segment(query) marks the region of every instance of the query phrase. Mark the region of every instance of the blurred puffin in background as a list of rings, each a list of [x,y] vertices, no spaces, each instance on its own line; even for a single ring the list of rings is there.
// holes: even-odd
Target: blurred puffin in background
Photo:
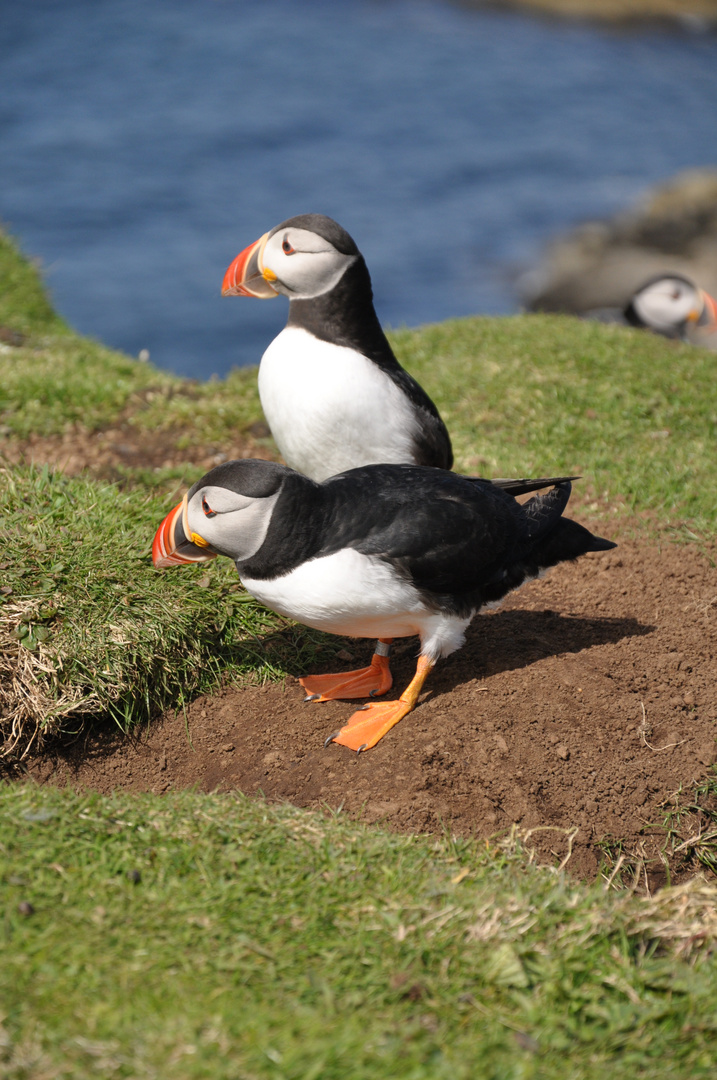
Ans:
[[[398,362],[375,313],[370,275],[364,259],[351,236],[335,220],[320,214],[302,214],[280,223],[242,251],[232,262],[223,278],[222,295],[269,299],[282,294],[290,299],[287,325],[262,355],[257,382],[263,411],[282,457],[290,467],[317,481],[360,466],[379,463],[410,464],[448,469],[454,464],[450,437],[433,401]],[[311,700],[384,694],[393,685],[389,665],[390,641],[378,641],[370,666],[345,674],[332,688],[328,681],[305,683]]]
[[[717,348],[717,302],[706,292],[685,276],[675,273],[668,273],[649,278],[634,294],[623,312],[625,319],[633,326],[649,329],[665,336]]]
[[[587,553],[609,550],[616,544],[595,536],[579,524],[562,516],[570,497],[571,483],[565,479],[521,505],[512,494],[488,480],[463,477],[444,470],[406,465],[373,465],[351,470],[318,483],[282,465],[254,459],[222,463],[197,481],[158,527],[153,544],[153,565],[163,567],[201,562],[220,554],[233,559],[246,590],[272,610],[319,630],[348,636],[389,638],[418,635],[422,643],[415,676],[397,701],[368,704],[352,715],[345,726],[327,738],[359,752],[372,747],[415,706],[424,682],[437,660],[461,647],[467,625],[484,604],[498,600],[545,569]],[[315,676],[333,682],[336,676]]]

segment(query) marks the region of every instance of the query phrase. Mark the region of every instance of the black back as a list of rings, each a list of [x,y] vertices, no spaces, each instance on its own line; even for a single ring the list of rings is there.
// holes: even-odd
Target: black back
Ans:
[[[352,470],[319,484],[292,472],[285,476],[263,547],[238,570],[247,579],[280,577],[309,559],[330,555],[347,548],[387,561],[398,575],[411,582],[430,607],[468,616],[488,600],[496,600],[541,570],[589,551],[606,550],[615,546],[561,516],[570,495],[570,483],[560,484],[521,506],[512,495],[486,480],[467,479],[442,470],[403,465],[375,465]]]

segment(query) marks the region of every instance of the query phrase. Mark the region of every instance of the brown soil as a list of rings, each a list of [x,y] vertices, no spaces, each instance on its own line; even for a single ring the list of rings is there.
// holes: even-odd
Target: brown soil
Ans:
[[[11,465],[28,463],[45,464],[71,475],[86,472],[97,478],[123,482],[127,477],[127,469],[158,469],[191,465],[207,470],[226,460],[250,457],[269,459],[274,456],[269,448],[269,428],[262,422],[256,423],[227,447],[208,444],[193,444],[190,448],[179,450],[176,444],[181,438],[183,431],[146,431],[120,419],[114,428],[91,432],[79,425],[70,426],[63,434],[47,436],[32,434],[26,441],[7,436],[0,439],[0,459]]]
[[[438,665],[416,710],[370,751],[361,755],[323,742],[355,709],[350,702],[306,703],[294,677],[285,685],[232,687],[193,702],[185,713],[166,715],[133,742],[111,731],[28,763],[35,780],[100,790],[164,791],[193,785],[205,791],[237,789],[306,807],[326,807],[401,830],[454,832],[487,837],[516,823],[543,855],[567,856],[570,830],[577,829],[568,866],[583,877],[595,876],[604,854],[604,842],[612,837],[633,860],[647,860],[652,888],[664,881],[659,854],[665,833],[648,829],[665,815],[660,805],[703,776],[715,759],[717,700],[714,675],[717,629],[717,582],[711,561],[694,547],[656,547],[625,540],[616,551],[563,566],[512,595],[499,611],[476,617],[464,648]],[[399,643],[393,662],[396,697],[414,671],[415,641]],[[371,645],[357,641],[354,657],[336,659],[336,670],[364,663]]]

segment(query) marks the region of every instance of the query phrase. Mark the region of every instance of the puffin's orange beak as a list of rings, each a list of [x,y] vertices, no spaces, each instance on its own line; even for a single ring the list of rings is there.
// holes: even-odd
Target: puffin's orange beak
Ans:
[[[278,293],[272,288],[267,279],[271,273],[268,269],[265,274],[261,258],[269,235],[267,232],[258,240],[243,250],[233,261],[225,273],[222,285],[222,295],[241,295],[264,299],[277,297]]]
[[[712,332],[717,330],[717,300],[700,288],[699,292],[703,302],[703,308],[696,321],[696,326],[702,329]]]
[[[187,538],[186,523],[186,497],[168,514],[158,528],[153,541],[152,552],[153,563],[156,569],[207,561],[217,556],[206,546],[201,546]]]

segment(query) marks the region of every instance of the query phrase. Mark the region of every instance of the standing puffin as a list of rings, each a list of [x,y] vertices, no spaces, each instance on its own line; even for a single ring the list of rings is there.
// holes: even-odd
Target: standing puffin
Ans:
[[[267,298],[282,294],[290,298],[287,326],[271,343],[261,359],[258,382],[261,405],[279,450],[289,466],[318,481],[351,468],[377,463],[405,463],[451,469],[453,458],[449,435],[433,401],[396,360],[374,309],[371,282],[366,263],[350,235],[330,217],[308,213],[284,221],[240,253],[226,271],[221,293]]]
[[[633,295],[623,314],[628,323],[634,326],[648,329],[668,337],[697,342],[717,332],[717,302],[688,278],[676,273],[656,275],[646,281]]]
[[[248,459],[220,464],[198,480],[158,527],[152,548],[156,568],[205,561],[220,553],[234,560],[244,587],[262,603],[281,614],[323,631],[350,636],[389,638],[420,635],[421,647],[415,676],[397,701],[368,704],[353,714],[346,725],[327,739],[361,752],[373,746],[415,706],[424,681],[438,659],[460,648],[469,622],[484,604],[498,600],[544,569],[587,553],[607,550],[616,546],[562,515],[570,496],[570,481],[563,481],[521,505],[509,492],[487,480],[471,479],[445,471],[408,465],[375,465],[354,469],[318,483],[280,464]]]

